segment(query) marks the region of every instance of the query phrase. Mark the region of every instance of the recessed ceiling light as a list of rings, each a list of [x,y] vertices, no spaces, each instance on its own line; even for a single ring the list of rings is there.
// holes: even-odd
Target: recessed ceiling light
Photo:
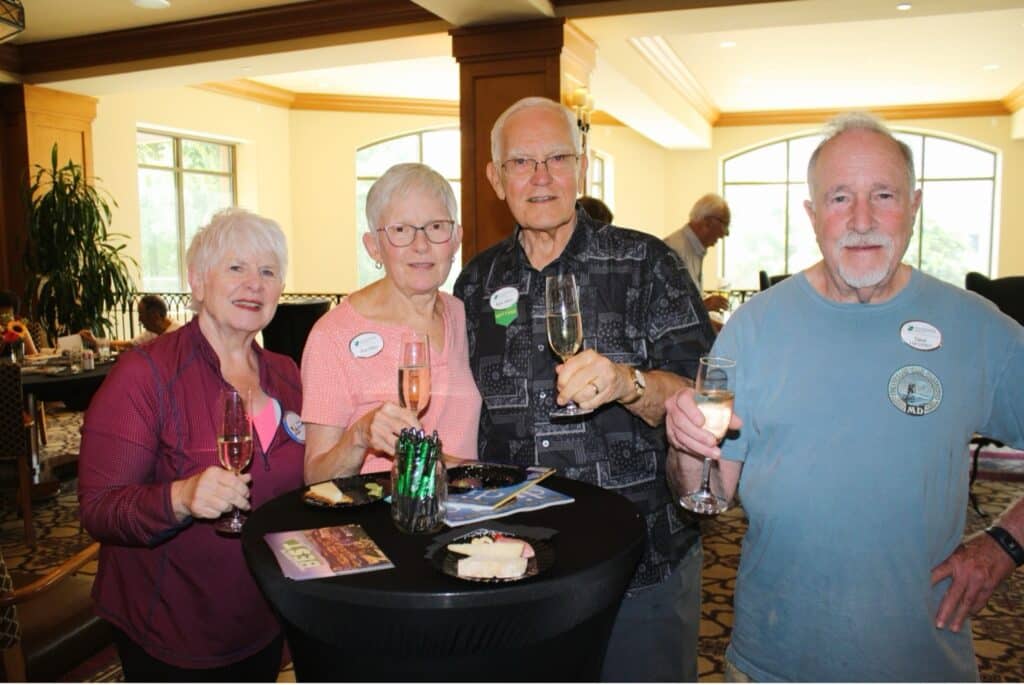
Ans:
[[[994,71],[999,69],[1001,65],[993,63],[991,63],[983,66],[983,70],[988,71]]]
[[[727,40],[728,41],[723,41],[720,43],[720,47],[723,48],[732,48],[737,46],[735,45],[737,45],[735,41]]]
[[[908,11],[913,8],[911,3],[900,3],[896,5],[896,9],[900,11]]]
[[[137,7],[144,9],[167,9],[170,5],[170,0],[132,0],[132,3]]]

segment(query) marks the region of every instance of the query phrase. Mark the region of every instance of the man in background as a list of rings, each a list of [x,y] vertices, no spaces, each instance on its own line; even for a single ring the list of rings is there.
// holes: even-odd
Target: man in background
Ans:
[[[483,397],[479,438],[479,460],[556,467],[561,475],[611,489],[633,501],[648,528],[646,547],[614,623],[601,675],[603,681],[696,681],[702,551],[698,524],[679,508],[668,490],[665,471],[667,446],[663,424],[666,399],[688,383],[714,336],[693,282],[684,273],[677,256],[654,236],[597,221],[575,203],[587,164],[573,112],[547,98],[529,97],[515,103],[496,119],[491,135],[492,159],[485,172],[498,197],[506,202],[516,222],[511,236],[473,258],[460,274],[454,292],[465,304],[471,370]],[[549,347],[545,322],[545,279],[556,274],[574,274],[579,294],[584,348],[561,364]],[[550,411],[570,401],[594,413],[568,420],[551,420]]]
[[[596,221],[603,224],[610,224],[613,220],[613,214],[608,206],[600,199],[590,196],[585,195],[578,198],[577,203],[582,206],[589,216]]]
[[[138,318],[143,330],[131,340],[113,340],[110,344],[112,350],[124,350],[150,342],[163,334],[171,332],[181,327],[181,323],[168,317],[168,309],[166,303],[160,296],[151,294],[142,297],[139,301],[137,309]],[[97,340],[90,330],[82,330],[80,334],[85,344],[94,349],[97,345]]]
[[[699,291],[703,291],[703,261],[708,249],[721,239],[729,235],[729,226],[731,218],[730,209],[722,197],[712,192],[698,199],[691,209],[688,223],[665,238],[665,243],[679,255]],[[720,295],[712,295],[702,299],[707,311],[726,311],[729,307],[728,299]]]
[[[989,529],[962,542],[968,498],[967,444],[975,432],[1024,448],[1024,328],[977,295],[931,277],[902,262],[920,204],[911,150],[875,119],[862,113],[836,119],[809,160],[807,210],[823,259],[749,301],[732,316],[715,343],[713,354],[736,360],[733,431],[718,448],[689,389],[669,400],[666,424],[670,441],[669,474],[678,493],[696,489],[703,457],[722,458],[715,473],[726,497],[738,489],[750,525],[742,544],[731,642],[726,653],[726,679],[788,682],[977,681],[978,673],[968,616],[981,609],[1000,582],[1024,562],[1024,501],[1011,506]]]

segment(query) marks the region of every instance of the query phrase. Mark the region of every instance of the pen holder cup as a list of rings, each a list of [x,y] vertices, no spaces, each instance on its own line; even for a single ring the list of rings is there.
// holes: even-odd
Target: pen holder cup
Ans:
[[[392,491],[391,500],[391,516],[396,527],[403,533],[420,534],[435,532],[444,526],[447,498],[447,474],[442,458],[440,441],[436,439],[436,432],[433,437],[423,436],[421,432],[404,431],[399,439],[391,474]]]

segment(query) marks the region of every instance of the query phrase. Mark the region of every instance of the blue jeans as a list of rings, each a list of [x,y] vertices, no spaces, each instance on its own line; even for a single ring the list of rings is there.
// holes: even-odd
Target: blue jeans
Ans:
[[[701,577],[703,555],[701,541],[697,539],[673,573],[658,586],[627,592],[614,623],[601,675],[602,682],[697,682],[697,651],[700,621]]]

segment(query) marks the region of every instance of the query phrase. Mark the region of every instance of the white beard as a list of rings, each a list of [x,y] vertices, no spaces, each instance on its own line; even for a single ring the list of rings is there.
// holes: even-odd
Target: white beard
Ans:
[[[895,248],[892,238],[888,236],[877,234],[860,234],[852,232],[847,232],[836,243],[836,258],[839,274],[843,281],[850,287],[854,289],[870,288],[877,285],[889,274],[894,254]],[[882,246],[885,250],[885,261],[877,267],[867,271],[862,270],[855,270],[845,264],[842,258],[843,248],[859,246]]]

